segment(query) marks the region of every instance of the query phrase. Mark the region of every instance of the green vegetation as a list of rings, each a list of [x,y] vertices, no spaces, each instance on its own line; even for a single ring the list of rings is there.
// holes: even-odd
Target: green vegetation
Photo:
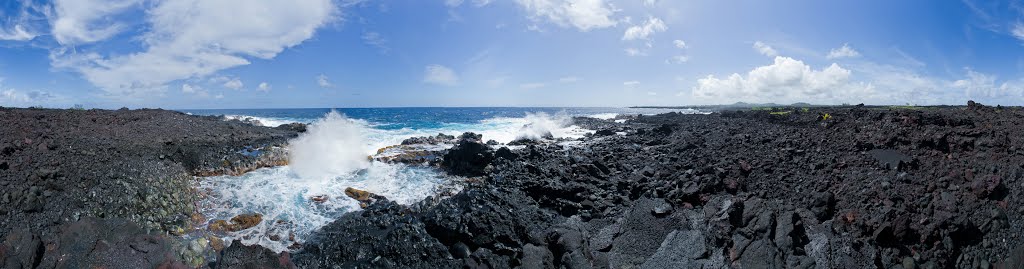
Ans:
[[[775,115],[787,115],[791,113],[793,111],[774,111],[776,112],[771,112],[768,114]]]

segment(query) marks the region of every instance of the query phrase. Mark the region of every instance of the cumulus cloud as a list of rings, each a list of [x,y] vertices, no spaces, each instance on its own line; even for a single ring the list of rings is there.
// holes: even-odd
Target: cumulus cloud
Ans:
[[[684,49],[688,48],[687,44],[682,40],[675,40],[674,39],[673,44],[676,48],[682,49]]]
[[[0,78],[0,106],[4,106],[23,107],[47,105],[51,107],[56,104],[67,105],[71,103],[71,99],[65,96],[44,91],[30,91],[26,92],[11,88],[5,88],[3,84],[3,78]]]
[[[1021,81],[998,83],[996,76],[978,72],[967,68],[965,78],[953,82],[951,86],[963,90],[966,97],[971,99],[988,100],[993,100],[999,98],[1012,98],[1019,101],[1024,95],[1024,83]]]
[[[455,72],[451,69],[441,65],[433,64],[435,65],[429,65],[425,67],[425,72],[423,81],[427,83],[446,86],[453,86],[458,84],[458,77]]]
[[[859,52],[850,47],[848,44],[844,44],[843,46],[839,48],[833,49],[828,53],[827,57],[828,59],[847,58],[852,58],[860,56]]]
[[[555,24],[561,27],[574,27],[581,31],[604,28],[615,26],[617,22],[611,18],[617,10],[604,0],[516,0],[516,3],[526,10],[530,19],[536,22],[545,20]]]
[[[269,92],[270,91],[272,87],[269,83],[265,82],[262,82],[258,85],[258,89],[261,91],[265,92]]]
[[[871,87],[850,81],[851,71],[833,63],[832,65],[820,70],[814,70],[808,65],[801,61],[786,57],[776,56],[773,64],[756,68],[744,75],[736,73],[724,78],[720,78],[710,75],[697,81],[697,85],[692,89],[693,97],[724,102],[746,101],[751,102],[810,102],[814,103],[829,102],[846,97],[861,97],[870,92]]]
[[[232,78],[223,84],[222,86],[229,89],[238,90],[242,89],[244,86],[243,82],[240,79],[236,78]]]
[[[623,35],[622,40],[627,40],[648,39],[653,34],[666,31],[667,27],[662,20],[654,17],[651,17],[641,25],[636,25],[628,28]]]
[[[244,4],[226,0],[181,0],[156,2],[144,12],[149,25],[137,39],[141,41],[143,50],[138,52],[108,56],[93,52],[80,52],[76,49],[55,50],[50,57],[55,67],[72,69],[80,73],[90,82],[113,96],[137,95],[145,96],[154,91],[161,91],[167,83],[183,79],[204,77],[228,68],[249,64],[249,58],[271,59],[285,49],[296,45],[312,37],[315,31],[335,18],[335,8],[331,0],[282,0],[248,1]],[[73,44],[100,41],[122,31],[124,26],[108,18],[136,5],[139,1],[96,1],[61,0],[56,3],[56,13],[53,25],[55,38],[62,44]]]
[[[189,84],[183,84],[181,88],[182,92],[185,93],[194,93],[197,91],[197,87],[195,87]]]
[[[329,88],[333,87],[333,85],[325,74],[321,74],[316,77],[316,79],[317,85],[322,88]]]
[[[209,92],[204,89],[200,86],[187,83],[183,83],[181,87],[181,91],[186,94],[190,94],[201,97],[209,97]]]
[[[777,51],[775,49],[768,45],[760,41],[756,41],[753,45],[753,48],[761,54],[766,56],[770,56],[773,57],[778,55]]]

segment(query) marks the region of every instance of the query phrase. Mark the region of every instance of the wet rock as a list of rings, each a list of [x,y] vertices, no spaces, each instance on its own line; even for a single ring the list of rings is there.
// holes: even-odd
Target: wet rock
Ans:
[[[292,263],[289,252],[276,253],[266,248],[257,245],[251,246],[246,246],[240,241],[234,240],[229,247],[223,250],[218,258],[215,268],[250,268],[273,269],[287,269],[296,268],[295,264]]]
[[[472,133],[466,133],[461,136],[457,145],[448,150],[443,159],[440,165],[451,174],[463,176],[479,176],[484,175],[484,168],[491,163],[494,157],[490,147],[480,142],[482,136]]]
[[[407,214],[401,206],[393,202],[383,200],[372,204],[366,209],[345,215],[315,232],[300,251],[296,252],[291,258],[299,268],[329,268],[333,267],[350,268],[453,268],[460,263],[451,256],[447,247],[425,231],[423,223]]]
[[[376,195],[367,191],[357,189],[349,187],[344,190],[344,192],[347,196],[357,201],[367,203],[373,202],[376,196]]]
[[[451,135],[446,135],[441,133],[435,136],[415,137],[406,139],[401,142],[401,145],[409,145],[426,144],[433,145],[451,143],[455,142],[455,137]]]
[[[274,128],[278,129],[292,131],[299,133],[303,133],[307,131],[307,125],[303,123],[289,123],[287,124],[283,124],[276,127]]]
[[[506,147],[502,147],[495,151],[495,157],[512,161],[518,160],[519,156],[518,154],[514,153],[509,149]]]
[[[248,229],[260,224],[262,221],[262,215],[257,213],[251,213],[247,214],[242,214],[231,218],[230,222],[223,220],[213,220],[208,226],[209,231],[221,232],[234,232]]]

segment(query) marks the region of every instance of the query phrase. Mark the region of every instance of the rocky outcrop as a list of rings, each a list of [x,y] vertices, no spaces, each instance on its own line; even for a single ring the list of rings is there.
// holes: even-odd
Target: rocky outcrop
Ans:
[[[453,175],[466,176],[479,176],[484,175],[484,170],[490,163],[494,157],[493,152],[490,147],[482,142],[482,135],[471,133],[464,133],[459,139],[456,145],[447,151],[440,166]]]
[[[236,121],[225,121],[219,117],[205,117],[164,110],[68,110],[0,108],[0,190],[0,236],[15,230],[25,229],[34,234],[52,233],[61,225],[87,217],[127,219],[148,229],[181,235],[195,225],[189,218],[196,210],[196,195],[193,189],[194,175],[239,174],[261,167],[285,164],[287,155],[281,146],[297,132],[255,126]]]

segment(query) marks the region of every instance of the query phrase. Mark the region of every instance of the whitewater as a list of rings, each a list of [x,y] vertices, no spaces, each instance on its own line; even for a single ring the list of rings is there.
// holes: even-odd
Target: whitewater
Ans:
[[[406,138],[443,134],[456,135],[468,132],[482,134],[484,140],[493,140],[502,144],[521,138],[536,139],[549,134],[557,138],[580,138],[593,131],[572,125],[571,117],[580,115],[611,120],[622,114],[649,114],[671,112],[666,110],[606,109],[581,110],[565,109],[495,109],[498,113],[490,113],[485,109],[454,113],[440,108],[416,110],[423,117],[408,117],[409,111],[384,111],[374,114],[358,110],[354,111],[317,110],[288,113],[276,110],[214,111],[188,111],[204,115],[224,115],[226,119],[247,120],[255,124],[274,126],[295,122],[310,124],[307,131],[289,142],[290,165],[259,169],[240,176],[223,176],[200,178],[197,188],[204,197],[200,207],[205,219],[228,219],[239,214],[258,213],[263,215],[263,221],[255,227],[228,234],[224,241],[240,240],[247,245],[258,244],[276,251],[286,251],[294,244],[302,242],[316,230],[347,212],[360,209],[358,202],[345,196],[344,189],[351,187],[380,195],[400,204],[412,204],[439,193],[457,193],[460,189],[457,179],[431,167],[375,162],[369,160],[380,148],[401,143]],[[673,110],[684,113],[700,113],[694,110]]]

